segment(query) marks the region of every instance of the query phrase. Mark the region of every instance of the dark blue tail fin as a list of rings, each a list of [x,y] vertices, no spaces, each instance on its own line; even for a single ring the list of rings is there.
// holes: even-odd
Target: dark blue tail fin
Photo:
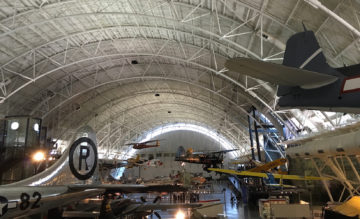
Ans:
[[[325,57],[318,43],[313,31],[306,31],[304,32],[296,33],[288,39],[284,56],[283,65],[291,67],[300,68],[311,71],[325,74],[339,76],[339,73],[328,65]],[[278,96],[282,96],[290,91],[291,87],[279,86],[278,92]]]
[[[333,74],[329,65],[328,65],[314,34],[314,32],[310,31],[306,31],[295,34],[289,38],[286,44],[286,48],[284,56],[283,65],[291,67],[302,68],[307,70],[331,75]]]
[[[179,146],[176,154],[176,158],[182,157],[186,157],[185,156],[186,153],[184,147],[183,146]]]

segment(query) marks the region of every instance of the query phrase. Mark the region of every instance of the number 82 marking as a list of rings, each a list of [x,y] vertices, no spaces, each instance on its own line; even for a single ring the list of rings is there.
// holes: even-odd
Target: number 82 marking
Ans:
[[[30,205],[30,195],[26,193],[21,193],[20,198],[21,202],[20,205],[20,209],[22,210],[26,210]],[[38,204],[41,199],[41,194],[39,192],[35,191],[32,196],[34,198],[36,198],[35,202],[32,204],[31,209],[39,208],[41,206]]]

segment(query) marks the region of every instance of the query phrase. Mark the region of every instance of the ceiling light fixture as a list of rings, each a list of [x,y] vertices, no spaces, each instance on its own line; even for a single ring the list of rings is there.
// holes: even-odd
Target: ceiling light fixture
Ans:
[[[17,121],[13,122],[12,122],[10,126],[11,130],[17,130],[19,127],[19,122],[15,122]]]
[[[37,123],[35,123],[33,127],[33,128],[35,132],[39,132],[39,124]]]
[[[41,162],[41,161],[45,160],[45,156],[44,152],[40,151],[39,151],[35,153],[32,158],[33,160],[33,161],[37,162]]]

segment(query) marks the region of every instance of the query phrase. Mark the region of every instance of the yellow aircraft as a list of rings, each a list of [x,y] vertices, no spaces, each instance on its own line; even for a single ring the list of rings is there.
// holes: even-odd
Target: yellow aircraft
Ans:
[[[310,176],[290,175],[281,174],[265,173],[259,172],[243,171],[239,171],[228,169],[212,168],[208,168],[208,170],[223,173],[237,175],[243,176],[256,177],[266,178],[268,179],[272,177],[277,179],[284,180],[282,179],[293,180],[331,180],[331,178],[325,177]]]
[[[147,160],[142,160],[141,161],[140,156],[139,154],[135,157],[137,158],[129,158],[125,160],[119,160],[107,159],[103,159],[99,161],[100,165],[100,167],[109,169],[122,167],[131,168],[142,165]]]
[[[259,177],[264,178],[268,186],[276,187],[289,188],[296,188],[296,186],[283,184],[283,180],[330,180],[330,178],[319,177],[315,176],[307,176],[291,175],[287,175],[287,173],[283,173],[279,169],[277,174],[271,172],[270,170],[282,165],[286,163],[288,159],[282,158],[263,164],[252,161],[255,163],[256,167],[249,169],[245,171],[237,171],[228,169],[210,168],[208,169],[210,170],[222,173],[252,177]],[[276,182],[275,179],[279,179],[279,183]]]
[[[284,158],[280,158],[278,159],[267,163],[263,163],[252,159],[249,159],[249,162],[254,164],[256,167],[247,170],[245,171],[256,172],[267,172],[279,166],[284,165],[287,161],[288,160]],[[231,164],[244,164],[244,162],[236,161],[235,162],[231,162]],[[280,170],[280,169],[276,171],[280,174],[288,174],[285,172]]]
[[[283,158],[279,158],[279,159],[263,164],[251,169],[250,169],[246,171],[255,172],[261,172],[268,171],[277,167],[283,165],[287,162],[287,159]]]

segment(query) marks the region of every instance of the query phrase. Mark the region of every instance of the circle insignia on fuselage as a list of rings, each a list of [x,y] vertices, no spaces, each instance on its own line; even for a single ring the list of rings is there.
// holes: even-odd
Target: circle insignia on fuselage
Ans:
[[[8,209],[8,202],[7,198],[6,198],[2,196],[0,196],[0,217],[4,216],[7,213]]]
[[[69,153],[69,166],[71,171],[76,178],[80,180],[86,180],[90,178],[94,173],[96,169],[98,156],[97,149],[95,144],[90,138],[86,137],[82,137],[78,139],[71,145],[71,147]]]

